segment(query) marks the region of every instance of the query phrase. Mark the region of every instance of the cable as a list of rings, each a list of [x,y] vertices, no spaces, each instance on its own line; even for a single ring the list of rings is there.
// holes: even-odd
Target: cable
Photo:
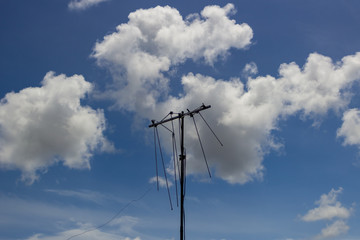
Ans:
[[[167,118],[171,113],[172,115],[172,112],[168,113],[160,122],[161,122]]]
[[[178,192],[177,174],[177,169],[180,169],[179,168],[178,154],[177,152],[176,141],[174,127],[173,121],[171,121],[172,127],[172,136],[173,154],[174,172],[175,183],[176,199],[177,203],[177,207],[179,207]],[[172,113],[171,112],[170,117],[172,117]],[[180,178],[180,173],[179,176]],[[177,165],[177,168],[176,167]]]
[[[157,127],[155,127],[157,137],[159,146],[163,168],[165,178],[168,194],[171,210],[173,210],[173,208],[170,192],[168,182],[166,171],[163,155],[161,146],[160,139],[158,132]]]
[[[78,234],[73,235],[66,239],[66,240],[70,240],[71,239],[87,233],[90,232],[94,231],[101,228],[105,226],[111,222],[117,217],[127,208],[132,204],[135,202],[142,200],[148,193],[152,190],[153,186],[150,186],[139,198],[131,200],[131,201],[122,208],[111,218],[106,222],[92,229],[87,230]]]
[[[191,116],[193,120],[196,131],[199,141],[201,148],[204,158],[207,168],[209,175],[210,179],[211,178],[211,174],[208,164],[204,149],[202,143],[199,133],[195,120],[195,117],[193,116]]]
[[[174,173],[175,187],[176,195],[177,207],[179,206],[178,195],[177,178],[177,173],[176,173],[177,171],[176,164],[178,161],[177,162],[177,157],[176,142],[174,142],[175,140],[175,135],[173,132],[172,137],[173,153],[173,161]]]
[[[199,113],[199,114],[208,127],[211,131],[220,144],[222,146],[223,146],[222,142],[220,140],[210,126],[200,112]]]
[[[160,125],[172,133],[174,132],[169,129],[169,128],[162,124],[158,124]]]
[[[157,149],[156,145],[157,147],[156,140],[156,127],[154,127],[154,139],[155,153],[155,157],[156,173],[157,187],[157,191],[159,191],[159,177],[158,170],[157,155]]]

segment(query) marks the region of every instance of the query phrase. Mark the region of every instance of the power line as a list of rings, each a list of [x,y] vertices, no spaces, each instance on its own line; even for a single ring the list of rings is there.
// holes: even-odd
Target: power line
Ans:
[[[79,236],[96,230],[102,228],[112,222],[117,217],[126,209],[135,202],[142,200],[153,188],[153,186],[150,186],[139,198],[135,199],[134,199],[129,202],[122,208],[112,217],[109,220],[102,224],[96,227],[82,232],[78,234],[73,235],[66,239],[67,240],[69,240]]]

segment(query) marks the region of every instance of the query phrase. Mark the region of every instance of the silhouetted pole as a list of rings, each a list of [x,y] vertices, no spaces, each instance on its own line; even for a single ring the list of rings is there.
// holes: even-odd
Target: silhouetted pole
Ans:
[[[184,207],[185,197],[185,189],[186,181],[185,183],[186,175],[186,155],[184,145],[184,117],[186,116],[190,116],[192,117],[193,115],[198,113],[203,110],[207,109],[211,107],[210,105],[206,106],[203,103],[203,105],[196,109],[192,111],[185,112],[183,111],[176,116],[166,119],[161,120],[163,121],[157,122],[154,120],[152,120],[152,124],[149,125],[149,128],[154,127],[156,127],[165,123],[168,122],[178,119],[180,120],[180,143],[181,153],[179,157],[180,163],[180,189],[181,193],[180,195],[181,199],[180,204],[180,240],[185,240],[185,211]]]
[[[184,230],[185,217],[184,210],[185,188],[184,184],[185,176],[185,165],[186,157],[184,147],[184,112],[182,112],[180,118],[180,136],[181,134],[180,141],[181,148],[180,161],[181,165],[180,176],[181,201],[180,204],[181,208],[180,213],[180,240],[185,240],[184,236],[185,228]]]

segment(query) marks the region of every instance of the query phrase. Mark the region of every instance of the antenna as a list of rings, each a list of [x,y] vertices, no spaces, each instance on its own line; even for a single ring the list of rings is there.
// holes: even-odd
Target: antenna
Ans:
[[[149,125],[149,129],[150,128],[154,127],[154,141],[156,145],[156,138],[157,138],[159,146],[161,153],[161,148],[160,141],[157,129],[157,126],[162,126],[172,133],[173,149],[177,152],[176,148],[175,137],[175,133],[173,125],[173,121],[179,119],[180,148],[180,153],[179,157],[180,165],[179,179],[180,185],[180,240],[185,240],[185,211],[184,206],[185,196],[186,174],[186,156],[184,144],[184,120],[187,115],[193,118],[194,124],[202,151],[204,156],[205,161],[210,177],[211,177],[210,171],[208,165],[203,147],[195,120],[194,115],[199,114],[214,135],[222,146],[222,144],[208,124],[199,112],[207,109],[211,107],[210,105],[206,106],[203,103],[201,106],[191,111],[187,109],[187,112],[182,111],[182,112],[173,117],[174,112],[171,112],[165,117],[160,121],[152,120],[152,124]],[[163,123],[171,122],[172,126],[172,129],[167,128]],[[176,170],[175,157],[174,158],[174,168],[175,182],[176,180]],[[155,159],[157,156],[155,145]],[[166,174],[165,172],[166,183],[168,188]],[[169,194],[170,204],[171,204],[171,199]],[[175,156],[175,152],[172,154]],[[156,164],[158,163],[156,158]],[[155,170],[157,171],[157,165]],[[167,192],[169,193],[169,188]]]

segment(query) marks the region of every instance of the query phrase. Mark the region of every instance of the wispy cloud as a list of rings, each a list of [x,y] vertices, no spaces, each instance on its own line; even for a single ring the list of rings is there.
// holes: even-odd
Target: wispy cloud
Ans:
[[[135,237],[129,237],[128,233],[133,234],[137,232],[131,228],[136,224],[137,220],[136,218],[126,216],[115,220],[111,226],[112,231],[104,231],[95,227],[94,227],[89,224],[78,223],[79,227],[50,235],[38,233],[26,239],[27,240],[58,240],[71,239],[77,237],[73,239],[82,240],[95,240],[99,239],[106,240],[141,240],[141,238],[137,236]]]
[[[301,220],[309,222],[324,220],[330,220],[337,219],[329,225],[321,230],[321,233],[314,238],[319,239],[330,238],[335,237],[341,234],[346,234],[350,227],[346,224],[345,220],[349,218],[352,212],[352,208],[349,209],[342,206],[342,205],[337,199],[338,195],[343,191],[342,187],[337,190],[332,189],[328,194],[323,194],[318,201],[315,202],[319,207],[309,210],[308,213],[303,216]]]
[[[151,221],[161,222],[163,219],[152,218],[151,220],[145,220],[128,215],[121,215],[113,219],[111,218],[114,214],[114,208],[105,208],[101,209],[97,208],[85,207],[80,203],[78,207],[74,204],[65,206],[62,204],[58,204],[28,199],[24,199],[17,197],[8,197],[0,194],[0,221],[2,228],[25,229],[31,228],[31,236],[22,239],[33,240],[65,240],[72,236],[88,231],[87,233],[77,236],[74,240],[96,239],[113,240],[134,240],[147,239],[151,240],[162,239],[156,236],[148,236],[137,231],[137,227],[144,227],[144,223],[149,228],[156,228],[156,224]],[[57,193],[74,196],[78,194],[61,191]],[[106,228],[98,228],[106,223]],[[46,233],[43,229],[47,229]]]
[[[329,225],[325,228],[321,230],[321,235],[320,233],[317,237],[318,239],[331,238],[339,236],[339,235],[347,233],[348,229],[349,231],[349,226],[342,220],[338,220],[336,221],[330,225]]]
[[[165,178],[158,176],[159,177],[155,177],[157,176],[150,178],[149,183],[159,183],[159,186],[163,188],[166,188],[168,186],[170,187],[174,184],[170,181],[165,179]]]
[[[72,190],[56,189],[47,189],[44,191],[51,193],[58,194],[56,195],[67,197],[74,198],[85,201],[89,201],[94,202],[98,204],[102,204],[107,200],[110,198],[102,193],[101,193],[89,190],[82,190],[76,191]],[[112,201],[114,197],[111,197],[111,199]]]
[[[328,194],[323,194],[320,199],[315,203],[320,206],[319,207],[309,210],[307,214],[302,217],[302,220],[307,221],[332,220],[330,219],[336,218],[340,218],[345,219],[349,218],[351,213],[351,209],[346,209],[348,208],[343,207],[339,201],[337,201],[337,196],[341,193],[343,189],[341,188],[340,188],[337,190],[332,189]]]
[[[258,69],[256,64],[255,62],[251,62],[247,64],[246,64],[242,72],[242,74],[246,77],[253,76],[257,74],[258,73]]]
[[[106,1],[110,1],[108,0],[71,0],[71,2],[69,2],[68,6],[70,10],[83,10],[87,9],[91,7],[99,4]]]

